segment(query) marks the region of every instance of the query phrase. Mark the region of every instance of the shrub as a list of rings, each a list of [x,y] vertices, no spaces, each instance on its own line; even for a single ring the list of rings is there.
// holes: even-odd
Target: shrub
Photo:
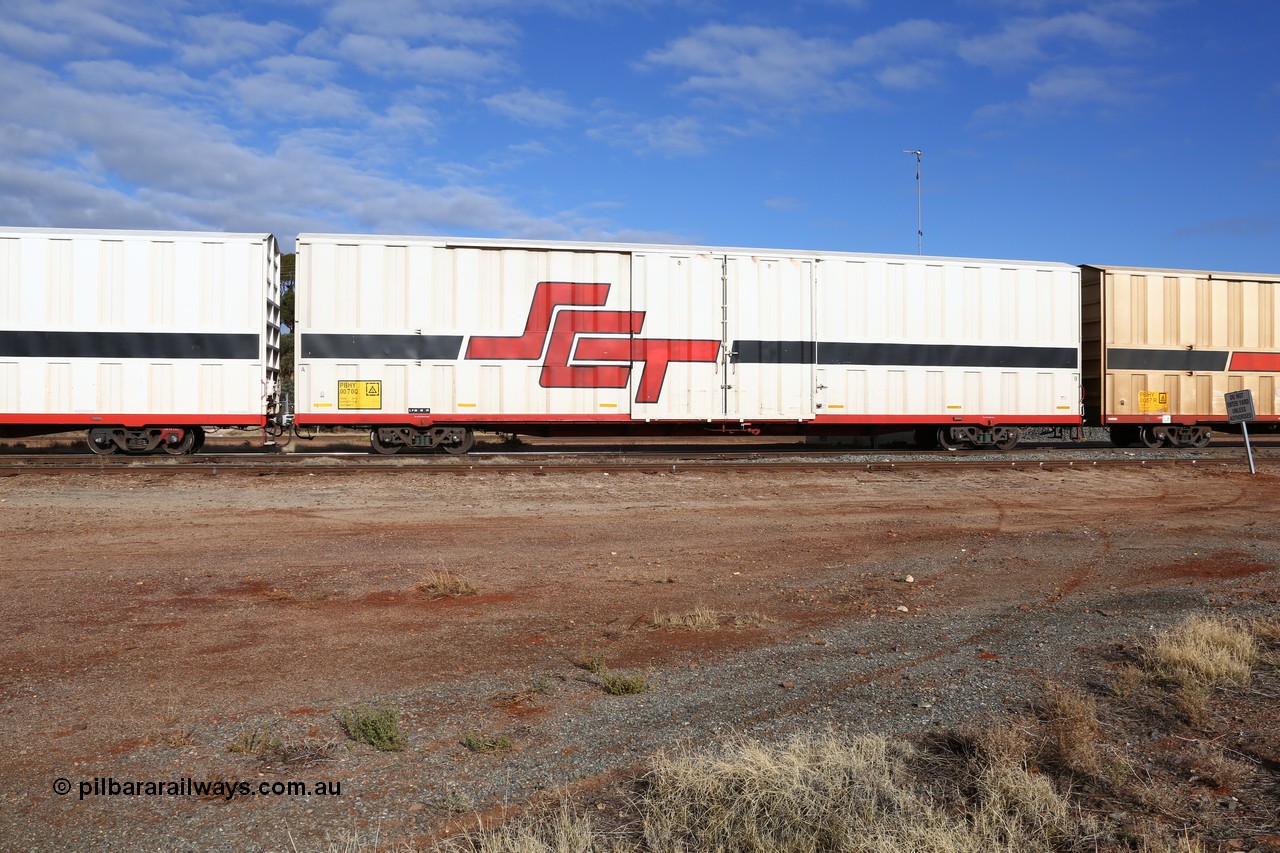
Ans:
[[[604,671],[599,673],[603,690],[610,695],[623,695],[644,693],[650,689],[650,673],[627,674]]]
[[[346,733],[354,740],[365,743],[381,751],[403,751],[407,744],[407,737],[400,731],[397,709],[385,706],[376,708],[365,705],[352,709],[344,709],[339,716],[339,721]]]
[[[505,753],[512,749],[512,740],[508,735],[486,736],[478,732],[473,732],[465,735],[462,740],[462,744],[470,751],[489,755]]]

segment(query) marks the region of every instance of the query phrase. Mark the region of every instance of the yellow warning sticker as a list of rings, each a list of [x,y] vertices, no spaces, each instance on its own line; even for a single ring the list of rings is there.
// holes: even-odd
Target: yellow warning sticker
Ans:
[[[338,409],[382,409],[382,382],[378,380],[372,381],[366,380],[338,381]]]
[[[1169,397],[1168,392],[1147,391],[1139,391],[1139,413],[1168,413]]]

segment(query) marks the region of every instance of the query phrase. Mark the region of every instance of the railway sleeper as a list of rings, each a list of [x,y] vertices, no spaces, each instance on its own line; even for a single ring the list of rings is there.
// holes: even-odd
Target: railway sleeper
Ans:
[[[410,426],[373,427],[370,433],[370,442],[373,449],[380,454],[391,455],[399,452],[405,448],[425,450],[441,449],[451,454],[458,455],[467,453],[474,444],[474,431],[468,427],[436,427],[422,428]]]
[[[90,451],[97,455],[111,455],[117,453],[140,455],[152,453],[161,450],[170,455],[184,455],[196,452],[203,446],[205,436],[202,428],[191,426],[158,426],[138,428],[110,427],[90,429],[85,441]]]

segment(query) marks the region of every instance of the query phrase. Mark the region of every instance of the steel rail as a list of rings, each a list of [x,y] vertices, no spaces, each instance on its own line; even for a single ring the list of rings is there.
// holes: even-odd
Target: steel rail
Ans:
[[[1180,457],[1033,460],[953,458],[949,459],[884,461],[849,460],[754,462],[715,459],[674,461],[642,460],[599,462],[458,462],[451,464],[402,464],[368,458],[371,464],[335,464],[331,461],[300,464],[277,459],[254,463],[240,461],[205,463],[183,461],[160,464],[106,464],[97,460],[86,460],[85,464],[12,465],[0,463],[0,478],[30,474],[201,474],[211,476],[226,474],[250,474],[259,476],[370,473],[415,473],[464,475],[529,473],[536,474],[563,473],[663,473],[676,474],[703,471],[761,472],[766,471],[806,472],[892,472],[971,469],[1000,470],[1071,470],[1120,466],[1144,468],[1180,467],[1203,468],[1210,467],[1225,468],[1244,467],[1244,460],[1185,458]]]

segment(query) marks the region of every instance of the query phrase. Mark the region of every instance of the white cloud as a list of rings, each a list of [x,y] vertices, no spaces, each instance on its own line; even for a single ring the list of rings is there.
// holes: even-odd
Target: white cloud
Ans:
[[[29,57],[72,54],[78,57],[94,57],[104,55],[112,46],[154,47],[162,45],[162,40],[142,28],[154,24],[158,16],[145,4],[132,3],[127,0],[51,0],[47,2],[13,2],[5,4],[0,27],[0,43],[6,44],[16,54]]]
[[[206,66],[222,65],[232,61],[257,56],[277,54],[288,39],[299,32],[295,27],[279,22],[257,24],[229,15],[203,15],[185,20],[186,40],[180,51],[180,61],[186,64]]]
[[[764,200],[764,205],[774,210],[781,212],[797,212],[805,207],[804,203],[799,199],[792,197],[777,197]]]
[[[499,195],[479,187],[430,186],[414,178],[415,168],[385,146],[389,128],[399,132],[429,124],[429,118],[413,105],[399,104],[369,119],[369,128],[327,127],[286,133],[276,145],[251,146],[227,125],[213,119],[202,109],[74,88],[41,69],[0,61],[0,113],[6,124],[24,132],[0,134],[0,216],[4,221],[68,226],[272,230],[285,237],[302,229],[350,229],[447,232],[466,230],[545,236],[564,227],[553,218],[530,217]],[[267,73],[298,73],[302,79],[324,80],[325,64],[282,57],[267,64]]]
[[[371,112],[358,92],[333,82],[340,69],[333,61],[301,56],[270,57],[258,64],[254,71],[239,77],[226,76],[227,83],[244,105],[257,113],[282,117],[288,116],[311,121],[323,120],[345,122],[367,119]]]
[[[342,36],[335,52],[343,59],[353,62],[367,72],[395,76],[406,76],[436,80],[455,79],[473,81],[489,77],[507,68],[508,62],[502,55],[492,51],[482,52],[470,48],[435,45],[413,46],[401,38],[357,33]]]
[[[839,80],[838,71],[849,62],[841,45],[829,39],[804,37],[790,30],[760,27],[712,24],[671,42],[663,49],[649,52],[643,60],[647,67],[666,66],[688,74],[678,88],[693,94],[728,100],[744,106],[792,111],[803,104],[855,103],[866,99],[858,86]]]
[[[339,0],[326,12],[326,20],[339,31],[363,33],[412,40],[423,40],[442,43],[501,45],[515,42],[518,29],[508,20],[440,11],[447,3],[423,3],[418,0]],[[479,3],[457,3],[458,8],[471,10],[483,5]]]
[[[901,86],[907,79],[906,71],[889,72],[888,67],[906,68],[900,57],[930,50],[930,56],[945,39],[947,28],[928,20],[907,20],[850,41],[821,37],[807,37],[788,29],[710,23],[645,55],[640,68],[670,68],[686,74],[678,89],[696,96],[769,112],[798,113],[816,109],[840,109],[869,106],[879,102],[873,90],[878,77],[873,66],[884,63],[880,73],[890,86]]]
[[[862,65],[881,60],[893,60],[905,54],[940,47],[948,37],[950,30],[948,26],[926,19],[908,19],[875,32],[861,36],[854,40],[850,58]]]
[[[1064,67],[1050,69],[1026,85],[1026,98],[1019,101],[988,105],[975,112],[975,119],[988,120],[1012,116],[1030,117],[1078,114],[1081,110],[1118,108],[1129,105],[1140,99],[1141,95],[1137,90],[1139,84],[1128,69],[1082,67]]]
[[[1114,51],[1132,45],[1141,39],[1141,34],[1130,26],[1091,12],[1074,12],[1067,14],[1040,18],[1028,17],[1012,20],[997,32],[965,39],[957,45],[957,55],[971,64],[989,67],[1004,67],[1046,60],[1061,53],[1073,43],[1082,43]]]
[[[525,88],[515,91],[502,93],[483,99],[484,103],[496,112],[521,123],[534,125],[553,126],[562,125],[578,113],[568,102],[563,93],[548,91],[537,91]]]
[[[80,85],[90,89],[129,93],[150,93],[170,96],[175,95],[187,95],[203,88],[203,83],[176,69],[164,66],[143,67],[118,59],[69,62],[64,69]]]
[[[884,88],[907,91],[920,91],[930,89],[936,86],[939,80],[939,63],[931,62],[914,63],[888,66],[876,73],[876,79]]]
[[[641,154],[658,154],[671,157],[700,155],[707,150],[706,130],[698,118],[687,116],[665,116],[652,119],[627,119],[615,118],[587,131],[588,137]]]

